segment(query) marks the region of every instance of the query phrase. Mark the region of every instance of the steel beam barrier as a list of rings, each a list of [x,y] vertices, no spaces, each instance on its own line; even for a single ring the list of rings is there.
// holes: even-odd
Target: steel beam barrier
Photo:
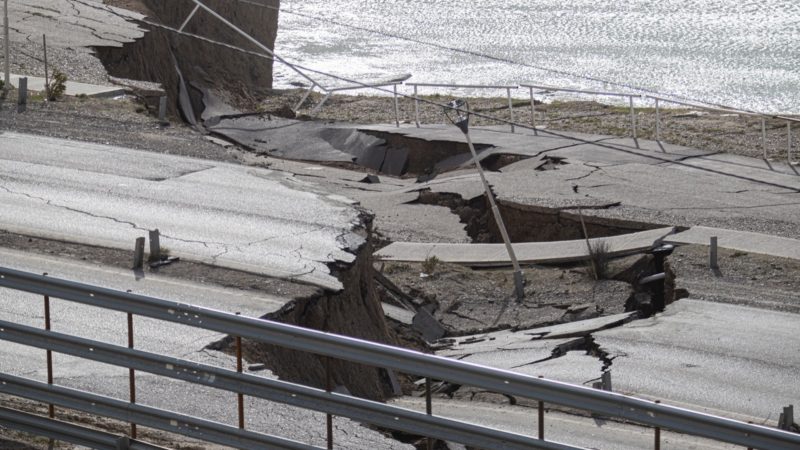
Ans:
[[[159,409],[126,402],[120,400],[44,383],[6,374],[0,374],[0,392],[11,395],[45,403],[50,403],[96,415],[139,424],[145,426],[202,440],[241,449],[261,450],[267,448],[294,450],[319,450],[321,448],[265,434],[243,430],[219,423]]]
[[[118,450],[123,447],[132,450],[168,450],[165,448],[131,439],[126,436],[117,435],[28,413],[0,406],[0,424],[5,427],[46,437],[56,440],[94,449],[107,450]]]
[[[414,351],[260,319],[238,316],[220,311],[33,274],[2,267],[0,271],[0,286],[167,321],[240,336],[296,350],[342,359],[375,367],[390,368],[404,372],[486,389],[495,392],[534,399],[593,412],[600,415],[623,418],[640,423],[745,446],[778,450],[800,449],[800,435],[684,409],[590,388],[537,378],[522,374],[478,365]]]
[[[540,440],[529,437],[426,414],[398,407],[282,381],[235,372],[221,368],[63,334],[0,320],[0,339],[113,365],[132,368],[157,375],[233,392],[238,392],[268,400],[343,417],[383,427],[460,443],[479,448],[536,449],[570,450],[578,448]]]

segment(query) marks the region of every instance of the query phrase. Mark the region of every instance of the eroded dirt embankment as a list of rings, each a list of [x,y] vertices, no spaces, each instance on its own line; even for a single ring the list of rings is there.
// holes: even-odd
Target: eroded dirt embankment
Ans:
[[[263,96],[272,86],[272,60],[245,54],[226,47],[144,23],[143,27],[149,30],[143,38],[119,48],[97,48],[97,53],[111,76],[157,82],[163,85],[170,99],[170,109],[175,114],[180,81],[179,72],[185,80],[194,103],[200,101],[200,94],[191,87],[215,88],[228,92],[233,98],[251,98]],[[253,0],[247,3],[227,0],[206,0],[205,4],[263,44],[272,50],[277,35],[278,13],[279,0]],[[146,15],[148,21],[178,29],[193,10],[194,2],[187,0],[108,0],[109,3],[135,10]],[[200,10],[185,27],[183,31],[260,53],[263,51],[207,12]]]
[[[373,249],[370,238],[372,217],[363,213],[362,219],[367,236],[366,242],[357,250],[355,262],[351,264],[335,263],[331,265],[332,273],[342,282],[344,289],[338,293],[328,291],[294,299],[278,311],[264,315],[264,319],[386,344],[395,345],[397,340],[387,326],[373,277]],[[352,395],[377,400],[385,400],[394,393],[392,375],[385,369],[357,364],[252,341],[244,341],[243,346],[244,357],[249,361],[263,363],[282,379],[326,389],[327,381],[326,365],[329,364],[332,388],[345,387]],[[233,350],[233,340],[229,337],[222,341],[211,345],[213,349]]]

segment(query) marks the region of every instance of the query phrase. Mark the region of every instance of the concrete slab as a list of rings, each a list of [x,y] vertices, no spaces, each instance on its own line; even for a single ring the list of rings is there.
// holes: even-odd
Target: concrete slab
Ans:
[[[103,98],[111,98],[124,95],[126,89],[113,86],[103,86],[77,82],[67,80],[65,95],[74,96],[84,95],[88,97]],[[46,80],[42,77],[35,77],[24,75],[10,74],[10,84],[17,89],[20,77],[28,77],[27,84],[29,90],[43,92],[46,90],[45,85]]]
[[[715,155],[707,157],[694,158],[672,164],[666,164],[666,166],[689,171],[701,171],[728,177],[737,178],[744,181],[754,182],[780,189],[788,189],[800,193],[800,170],[796,171],[794,166],[783,163],[768,163],[763,160],[732,155]]]
[[[676,244],[689,244],[710,245],[710,238],[714,236],[718,237],[718,246],[720,247],[752,253],[769,255],[800,260],[800,240],[780,237],[758,233],[707,227],[697,226],[685,231],[666,237],[665,242]]]
[[[617,314],[590,319],[526,330],[521,330],[517,332],[533,338],[550,339],[564,338],[587,335],[600,330],[617,326],[630,321],[637,317],[639,313],[633,312],[628,312]]]
[[[380,260],[415,262],[421,262],[430,257],[435,256],[443,262],[485,267],[496,266],[508,266],[510,262],[504,244],[432,244],[405,242],[396,242],[374,253],[375,257]],[[589,256],[585,240],[575,240],[573,241],[513,243],[513,247],[519,262],[525,264],[558,263],[584,260]],[[630,234],[599,239],[589,239],[592,244],[603,241],[609,245],[609,253],[615,256],[639,252],[647,249],[674,232],[674,227],[667,227]]]

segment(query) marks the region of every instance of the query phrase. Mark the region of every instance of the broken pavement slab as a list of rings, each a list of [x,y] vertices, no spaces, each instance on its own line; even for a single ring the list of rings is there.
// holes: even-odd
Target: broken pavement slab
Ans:
[[[17,233],[71,242],[129,250],[135,239],[156,228],[161,230],[161,244],[183,259],[307,283],[335,291],[342,290],[342,282],[331,273],[329,264],[339,261],[348,264],[356,259],[355,253],[365,241],[360,212],[349,204],[331,198],[330,194],[283,172],[101,145],[19,134],[2,133],[0,143],[5,155],[0,168],[4,180],[0,194],[5,210],[0,228]]]
[[[145,19],[143,15],[127,10],[106,5],[100,0],[38,0],[34,2],[12,1],[8,2],[10,42],[42,41],[42,30],[46,30],[49,37],[47,46],[68,47],[119,47],[144,36],[145,31],[135,21]]]
[[[507,266],[511,264],[505,246],[501,244],[463,244],[429,243],[395,242],[374,253],[375,259],[390,261],[421,262],[434,256],[444,262],[480,267]],[[589,256],[586,240],[575,240],[571,241],[512,243],[518,261],[523,264],[564,263],[586,260]],[[629,234],[604,238],[590,239],[590,243],[606,242],[611,256],[619,256],[648,250],[676,230],[673,226]]]
[[[719,247],[750,253],[755,253],[800,260],[800,240],[757,233],[699,226],[695,226],[685,231],[669,236],[665,239],[666,243],[682,245],[691,244],[710,245],[710,237],[717,237]]]
[[[689,299],[682,299],[667,306],[666,311],[649,318],[634,321],[619,327],[593,333],[594,341],[612,360],[613,383],[617,392],[658,399],[669,399],[668,404],[702,410],[742,420],[774,421],[779,408],[787,404],[800,404],[800,371],[800,353],[788,350],[798,348],[797,314]]]

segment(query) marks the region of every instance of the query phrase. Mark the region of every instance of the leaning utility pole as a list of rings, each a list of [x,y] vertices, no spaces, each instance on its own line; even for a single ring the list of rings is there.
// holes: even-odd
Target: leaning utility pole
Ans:
[[[8,0],[4,0],[4,39],[5,43],[4,54],[4,90],[8,90],[10,87],[10,44],[8,10]]]
[[[465,137],[475,165],[483,185],[486,197],[489,201],[493,215],[504,242],[505,246],[513,267],[514,275],[515,293],[518,301],[524,300],[524,277],[509,238],[506,227],[503,220],[493,194],[483,171],[469,133],[469,105],[463,100],[453,100],[445,109],[445,116],[457,127],[461,130]],[[448,114],[449,110],[455,111],[457,117],[454,119]]]

